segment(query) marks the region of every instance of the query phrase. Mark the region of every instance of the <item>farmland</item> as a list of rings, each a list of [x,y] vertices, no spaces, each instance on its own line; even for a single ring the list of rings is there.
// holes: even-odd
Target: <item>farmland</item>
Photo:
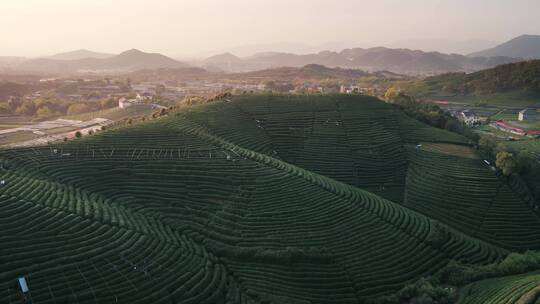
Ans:
[[[540,218],[531,199],[525,195],[520,183],[508,183],[476,157],[465,137],[419,123],[390,105],[370,97],[338,95],[312,96],[234,96],[231,101],[187,107],[158,119],[55,145],[0,150],[0,209],[0,298],[17,303],[16,277],[26,276],[34,303],[363,303],[390,295],[423,277],[430,276],[453,261],[481,265],[500,261],[511,252],[540,248]],[[526,294],[534,279],[524,274],[512,296]],[[463,303],[473,303],[476,296],[486,298],[491,291],[482,289],[479,293],[470,292]]]

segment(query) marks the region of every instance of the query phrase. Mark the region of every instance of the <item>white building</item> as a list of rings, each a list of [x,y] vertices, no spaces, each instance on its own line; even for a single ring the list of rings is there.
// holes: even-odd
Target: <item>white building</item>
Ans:
[[[120,98],[118,102],[118,107],[122,109],[124,109],[130,107],[134,105],[136,100],[132,99],[133,100],[128,100],[125,98]]]
[[[532,109],[525,109],[521,111],[520,110],[518,118],[520,122],[521,121],[534,121],[538,120],[538,113],[536,110]]]
[[[459,118],[462,121],[466,124],[469,125],[474,125],[479,123],[480,121],[479,117],[472,111],[470,110],[465,110],[460,113]]]

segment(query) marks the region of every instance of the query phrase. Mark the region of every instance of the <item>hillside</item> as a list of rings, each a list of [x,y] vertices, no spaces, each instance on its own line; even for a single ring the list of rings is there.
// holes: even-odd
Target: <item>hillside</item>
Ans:
[[[243,73],[229,74],[228,77],[235,79],[264,79],[269,80],[278,79],[281,81],[308,80],[340,79],[341,80],[354,82],[363,77],[374,77],[392,79],[407,79],[405,76],[389,72],[376,72],[372,73],[357,69],[329,68],[325,66],[313,64],[310,64],[299,68],[289,67],[276,68],[250,72]]]
[[[470,54],[469,56],[474,57],[489,57],[504,56],[516,58],[535,59],[540,59],[540,35],[522,35],[502,44],[492,48],[482,51]]]
[[[90,51],[89,50],[81,49],[82,50],[78,50],[67,52],[57,54],[47,57],[47,58],[55,60],[78,60],[88,58],[93,58],[102,59],[112,57],[116,55],[114,54],[102,53]]]
[[[327,51],[312,54],[300,55],[288,53],[278,53],[274,52],[264,53],[242,58],[229,54],[214,56],[200,62],[196,63],[204,67],[212,67],[229,72],[246,72],[273,68],[288,67],[300,67],[311,64],[323,65],[329,67],[353,68],[374,71],[380,71],[387,70],[395,73],[416,75],[429,74],[438,74],[452,72],[470,72],[492,67],[497,65],[516,61],[516,59],[505,57],[486,58],[480,57],[471,58],[457,54],[450,55],[434,52],[427,52],[404,49],[394,49],[380,47],[367,49],[356,48],[342,50],[341,52]]]
[[[434,91],[465,95],[483,95],[516,91],[540,91],[540,60],[533,60],[498,66],[494,68],[469,74],[459,73],[436,76],[427,78],[420,84],[421,90],[427,92]]]
[[[256,83],[256,84],[267,81],[280,81],[284,82],[337,80],[341,81],[354,83],[365,77],[375,80],[383,80],[388,81],[409,79],[409,77],[385,71],[379,72],[368,72],[357,69],[331,68],[319,65],[312,64],[301,67],[289,67],[275,68],[243,73],[234,73],[214,72],[201,68],[194,67],[173,69],[142,70],[128,74],[130,78],[137,81],[158,80],[174,80],[178,81],[197,80],[232,81]]]
[[[479,234],[441,216],[432,219],[425,210],[414,211],[398,203],[410,201],[405,191],[424,193],[410,185],[410,148],[420,142],[443,142],[460,145],[467,141],[458,135],[423,125],[388,105],[370,97],[337,95],[333,96],[256,96],[234,97],[232,102],[221,102],[188,108],[167,117],[54,146],[0,151],[0,179],[6,182],[0,189],[1,239],[0,260],[10,261],[0,266],[1,296],[13,302],[17,299],[10,285],[19,275],[25,275],[31,287],[33,300],[39,303],[355,303],[391,294],[410,282],[434,273],[453,260],[480,264],[496,261],[515,248],[540,248],[538,218],[514,191],[508,190],[492,205],[502,207],[477,211],[486,213],[486,227]],[[482,162],[477,160],[468,164],[487,187],[500,182],[490,170],[480,170]],[[459,193],[465,197],[490,195],[492,188],[462,187]],[[428,179],[432,191],[447,188],[446,180]],[[506,203],[519,206],[509,217],[504,214]],[[456,173],[456,178],[469,176],[468,170]],[[512,228],[512,238],[505,232]]]
[[[484,280],[471,284],[463,290],[461,304],[491,303],[494,304],[515,303],[532,304],[538,303],[538,299],[540,294],[540,273],[535,272],[524,274]]]
[[[111,57],[103,58],[85,58],[73,60],[57,59],[42,58],[27,60],[14,67],[14,69],[25,72],[55,74],[55,73],[99,72],[103,73],[112,72],[129,72],[146,69],[175,68],[187,67],[187,65],[160,54],[156,53],[147,53],[133,49]]]

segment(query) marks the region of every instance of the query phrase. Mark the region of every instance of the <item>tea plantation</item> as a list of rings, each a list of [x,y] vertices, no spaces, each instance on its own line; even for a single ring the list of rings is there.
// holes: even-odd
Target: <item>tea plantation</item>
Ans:
[[[234,97],[232,101],[189,107],[162,118],[57,145],[0,151],[0,217],[0,303],[19,303],[17,277],[26,276],[33,303],[365,303],[393,293],[423,277],[430,276],[453,260],[463,263],[484,264],[500,261],[513,250],[539,249],[540,221],[531,204],[513,185],[507,185],[478,159],[467,159],[415,149],[415,145],[422,142],[468,144],[464,137],[422,124],[373,97],[337,96],[256,96]]]
[[[488,303],[499,304],[510,304],[514,303],[533,304],[538,303],[540,294],[540,273],[529,273],[520,275],[489,279],[473,283],[465,287],[461,293],[462,299],[460,303],[465,304]]]

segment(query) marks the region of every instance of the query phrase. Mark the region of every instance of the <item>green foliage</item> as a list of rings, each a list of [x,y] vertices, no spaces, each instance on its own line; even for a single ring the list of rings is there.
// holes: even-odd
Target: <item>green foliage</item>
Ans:
[[[55,115],[55,114],[48,106],[44,106],[44,107],[39,108],[36,113],[38,117],[42,119],[51,117]]]
[[[490,278],[520,274],[536,270],[540,270],[540,253],[535,251],[528,251],[524,253],[510,253],[505,259],[500,262],[486,265],[478,265],[464,264],[454,261],[450,263],[444,268],[437,275],[441,282],[455,286],[462,286],[472,282]]]
[[[497,153],[496,158],[496,164],[497,168],[501,169],[504,175],[508,176],[514,173],[517,167],[517,163],[515,158],[513,154],[505,151],[502,151]]]
[[[457,133],[466,137],[473,142],[479,141],[479,136],[466,126],[461,123],[447,112],[442,110],[437,106],[429,103],[416,101],[418,100],[401,92],[391,100],[394,105],[412,117],[431,126],[442,129],[448,130],[452,132]]]
[[[402,289],[393,295],[382,297],[372,300],[366,302],[366,304],[399,304],[403,303],[430,304],[434,303],[447,304],[456,303],[458,296],[456,288],[448,286],[441,286],[439,282],[433,277],[427,279],[423,278],[406,286]]]
[[[460,73],[454,73],[426,78],[425,83],[428,89],[423,91],[439,91],[457,94],[467,94],[480,95],[498,93],[520,90],[525,90],[540,91],[540,60],[532,60],[498,66],[494,68],[470,74]]]
[[[89,112],[91,111],[91,109],[88,105],[84,104],[76,103],[78,104],[73,104],[69,106],[67,110],[67,114],[70,115],[79,114]]]
[[[15,113],[18,115],[25,115],[32,116],[36,113],[36,109],[35,105],[31,102],[24,102],[23,104],[16,108]]]

